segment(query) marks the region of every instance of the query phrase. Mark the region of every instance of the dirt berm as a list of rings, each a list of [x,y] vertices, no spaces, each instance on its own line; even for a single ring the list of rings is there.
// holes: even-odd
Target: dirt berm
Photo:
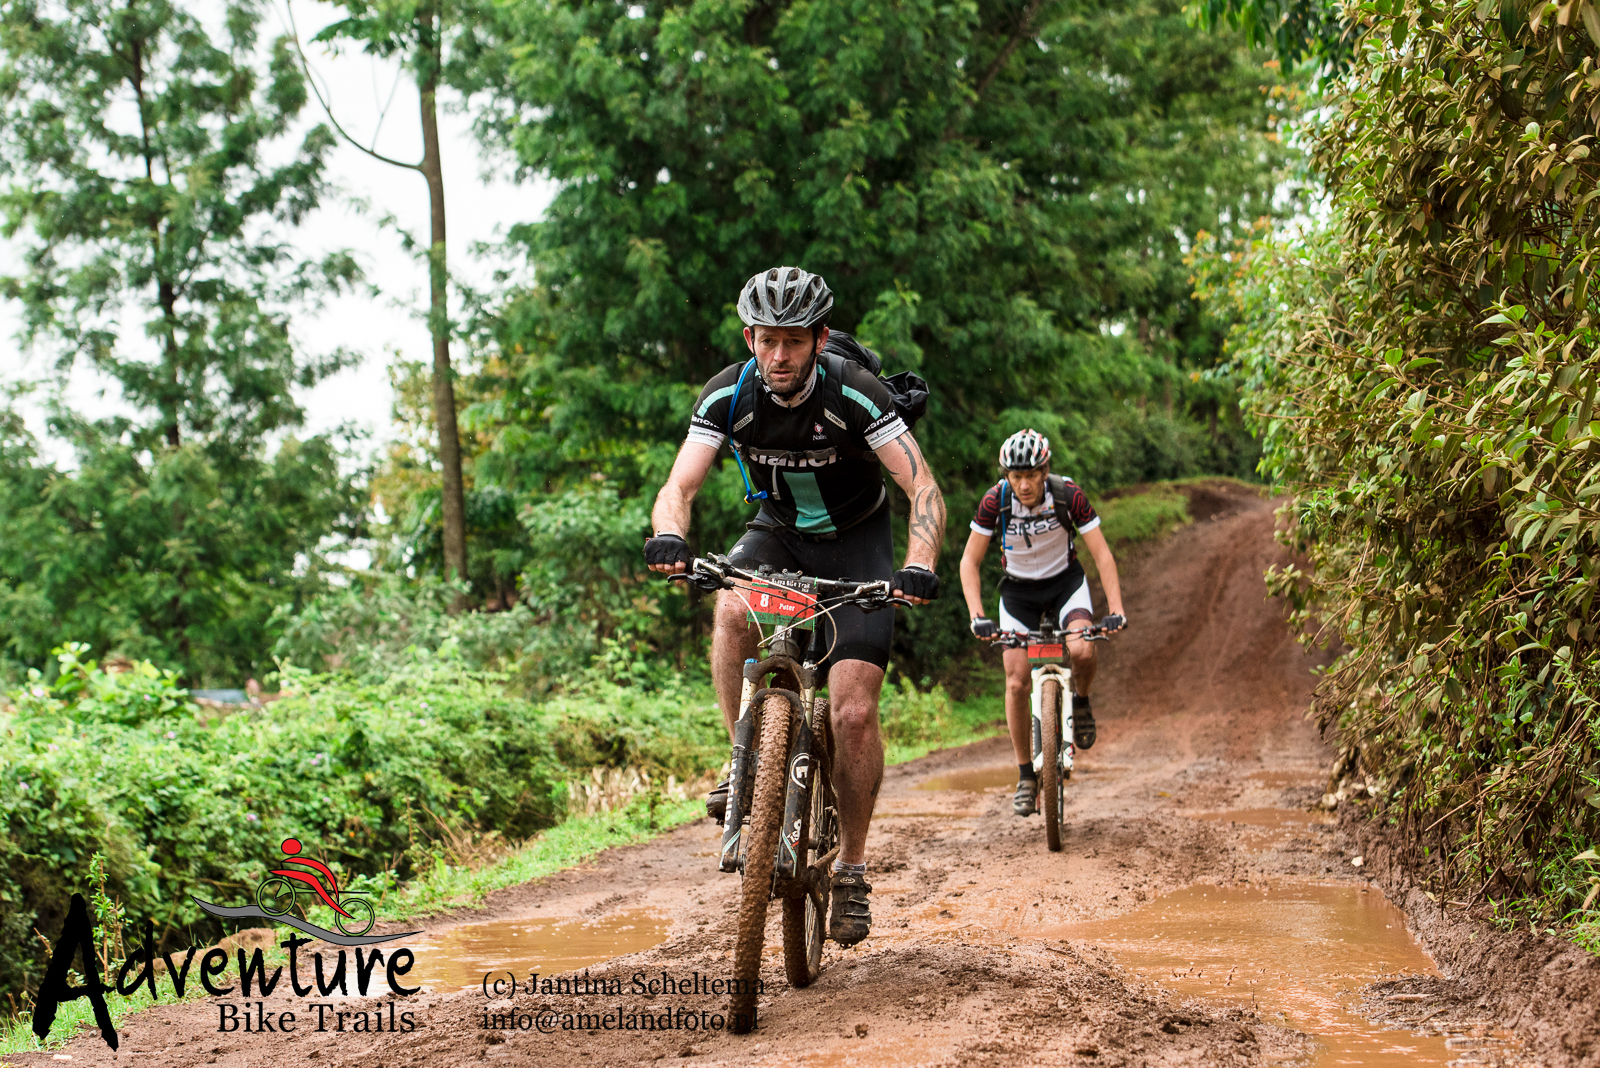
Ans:
[[[805,990],[784,982],[776,907],[771,914],[759,1030],[748,1037],[692,1030],[614,1030],[627,1013],[658,1018],[722,1012],[726,998],[693,992],[694,977],[723,978],[730,971],[733,877],[713,871],[717,829],[704,819],[642,846],[609,851],[582,868],[496,894],[482,910],[424,925],[433,937],[463,923],[569,915],[596,923],[651,908],[665,918],[665,942],[589,969],[588,980],[615,980],[622,993],[536,995],[488,1001],[481,990],[400,998],[418,1026],[410,1033],[317,1030],[285,981],[263,1010],[295,1009],[304,1021],[295,1034],[220,1032],[214,1000],[149,1010],[126,1022],[118,1055],[86,1033],[65,1049],[75,1064],[252,1065],[315,1061],[319,1065],[629,1065],[665,1060],[692,1065],[1265,1065],[1319,1061],[1319,1046],[1282,1016],[1219,1000],[1186,1000],[1096,945],[1096,930],[1185,885],[1232,888],[1312,880],[1349,894],[1376,875],[1395,901],[1412,909],[1418,936],[1433,949],[1443,977],[1392,978],[1367,989],[1372,1014],[1437,1003],[1434,1023],[1465,1015],[1516,1028],[1515,1060],[1555,1068],[1596,1062],[1598,969],[1593,959],[1553,941],[1502,932],[1407,889],[1406,873],[1385,867],[1383,842],[1324,824],[1266,840],[1247,825],[1198,815],[1307,807],[1322,794],[1330,755],[1305,717],[1316,661],[1291,639],[1261,575],[1283,552],[1273,541],[1274,504],[1241,486],[1217,481],[1189,489],[1196,521],[1124,564],[1130,630],[1103,649],[1095,700],[1100,737],[1069,784],[1066,849],[1047,853],[1040,819],[1014,819],[1006,786],[971,791],[915,789],[937,775],[1012,765],[1008,743],[998,738],[888,770],[868,853],[875,930],[850,951],[829,944],[820,981]],[[535,1016],[541,1008],[587,1029],[485,1030],[485,1013]],[[689,993],[635,993],[634,977],[690,982]],[[15,1064],[57,1064],[49,1053],[11,1057]],[[1505,1061],[1510,1053],[1464,1054]],[[539,965],[532,945],[525,971]]]

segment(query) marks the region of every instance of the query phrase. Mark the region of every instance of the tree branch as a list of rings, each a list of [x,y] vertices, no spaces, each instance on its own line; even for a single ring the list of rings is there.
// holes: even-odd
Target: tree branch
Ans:
[[[371,157],[386,164],[423,173],[422,163],[410,163],[385,156],[362,144],[344,129],[335,116],[328,101],[323,94],[301,46],[290,0],[286,0],[292,39],[296,53],[314,94],[333,127],[346,142]]]
[[[999,54],[979,79],[975,89],[975,97],[980,99],[988,86],[1014,51],[1024,36],[1031,32],[1033,21],[1043,4],[1043,0],[1031,0],[1015,31]]]

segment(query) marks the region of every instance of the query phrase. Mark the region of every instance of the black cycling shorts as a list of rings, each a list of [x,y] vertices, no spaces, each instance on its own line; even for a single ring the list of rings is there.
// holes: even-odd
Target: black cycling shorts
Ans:
[[[827,540],[809,540],[790,528],[773,523],[763,510],[728,554],[733,565],[752,570],[762,564],[822,579],[872,581],[890,579],[893,573],[893,545],[890,509],[886,501],[874,514]],[[895,611],[889,607],[869,614],[856,606],[841,606],[821,623],[827,629],[830,618],[835,631],[823,629],[823,648],[833,647],[826,664],[858,659],[886,669],[893,635]]]
[[[1057,629],[1065,629],[1070,621],[1076,619],[1093,620],[1092,602],[1082,566],[1075,562],[1065,570],[1052,578],[1037,580],[1020,580],[1006,576],[1000,584],[1000,629],[1010,631],[1025,631],[1038,629],[1042,620],[1048,618]]]

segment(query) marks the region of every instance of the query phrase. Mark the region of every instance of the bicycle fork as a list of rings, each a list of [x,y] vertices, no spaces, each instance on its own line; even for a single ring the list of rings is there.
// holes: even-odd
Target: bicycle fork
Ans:
[[[769,695],[783,695],[801,724],[786,757],[785,804],[773,874],[778,897],[798,897],[815,892],[814,875],[804,860],[817,830],[810,826],[814,790],[823,788],[818,780],[826,758],[817,745],[818,736],[807,716],[816,708],[815,687],[806,685],[797,703],[793,691],[756,686],[759,680],[749,660],[741,691],[741,717],[735,722],[728,802],[718,870],[730,873],[740,870],[740,848],[743,822],[749,813],[756,765],[761,755],[754,750],[756,711]],[[813,665],[805,665],[808,681]]]
[[[1053,677],[1059,680],[1061,691],[1061,729],[1058,736],[1061,740],[1061,770],[1071,772],[1076,747],[1073,742],[1072,689],[1070,668],[1059,664],[1044,664],[1033,669],[1030,702],[1033,764],[1036,774],[1043,770],[1042,713],[1042,688],[1046,678]]]
[[[747,672],[741,684],[740,715],[734,726],[734,731],[729,780],[729,792],[725,814],[724,832],[718,866],[721,872],[731,873],[739,870],[739,846],[743,821],[747,813],[751,765],[751,754],[755,728],[755,710],[754,705],[755,681]],[[746,661],[746,668],[756,662],[752,659]]]

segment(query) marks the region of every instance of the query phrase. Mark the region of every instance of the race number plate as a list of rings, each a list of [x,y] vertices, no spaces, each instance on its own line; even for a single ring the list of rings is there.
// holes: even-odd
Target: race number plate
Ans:
[[[1064,657],[1064,648],[1061,643],[1054,644],[1029,644],[1027,650],[1030,663],[1053,663],[1062,661]]]
[[[807,593],[767,583],[756,582],[740,591],[748,609],[750,618],[760,625],[786,627],[791,626],[803,630],[814,629],[817,598]]]

